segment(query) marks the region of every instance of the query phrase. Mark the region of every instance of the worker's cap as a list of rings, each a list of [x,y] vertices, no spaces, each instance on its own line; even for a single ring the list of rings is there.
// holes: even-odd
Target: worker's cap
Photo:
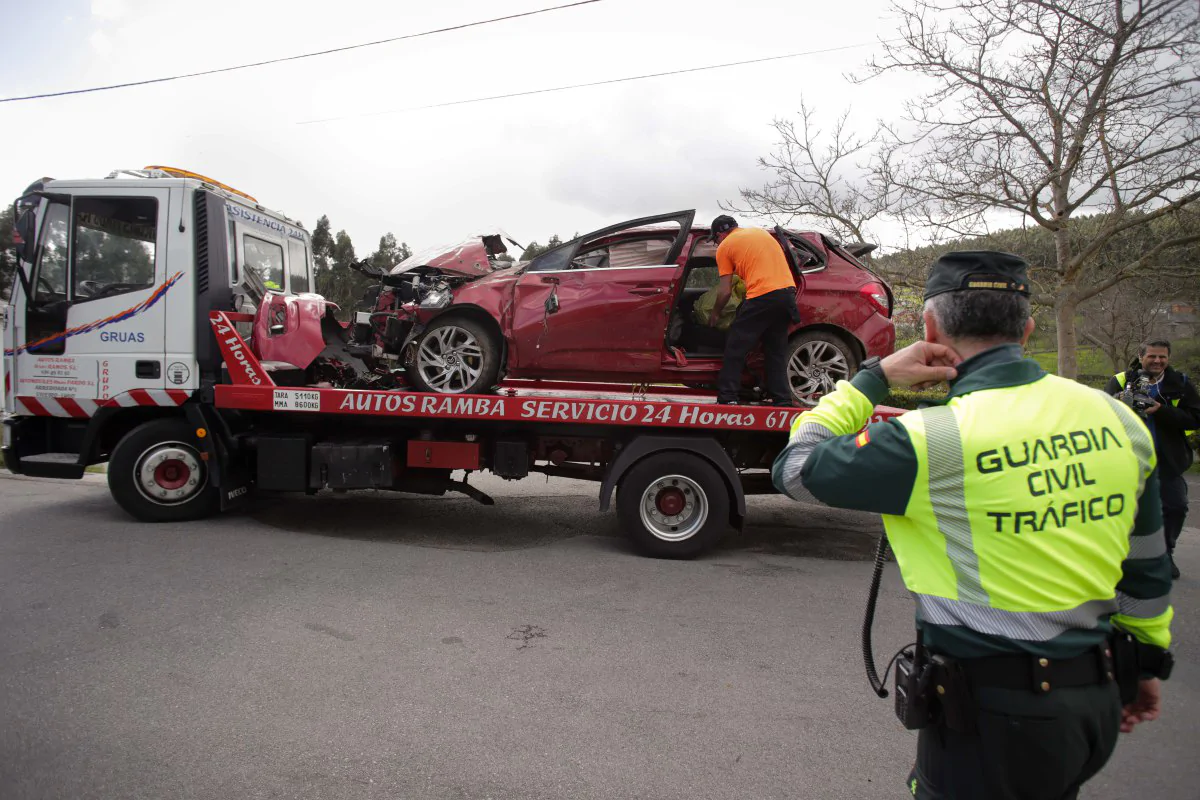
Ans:
[[[711,225],[711,235],[715,237],[720,234],[738,227],[737,221],[732,217],[728,215],[719,215],[713,221]]]
[[[1027,262],[1018,256],[998,251],[959,251],[945,254],[934,263],[927,278],[924,295],[925,299],[951,291],[984,289],[1016,292],[1026,296],[1030,294]]]

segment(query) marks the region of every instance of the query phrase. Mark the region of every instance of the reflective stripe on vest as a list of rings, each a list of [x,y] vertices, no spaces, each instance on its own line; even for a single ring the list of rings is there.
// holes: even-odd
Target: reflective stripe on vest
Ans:
[[[906,414],[899,420],[909,434],[918,462],[917,480],[904,516],[883,516],[906,586],[915,594],[919,619],[936,625],[963,626],[982,633],[1031,641],[1047,641],[1071,630],[1094,630],[1124,603],[1115,591],[1130,544],[1139,495],[1154,464],[1153,444],[1146,428],[1128,408],[1110,396],[1057,376],[1046,376],[1031,384],[972,392],[940,406]]]

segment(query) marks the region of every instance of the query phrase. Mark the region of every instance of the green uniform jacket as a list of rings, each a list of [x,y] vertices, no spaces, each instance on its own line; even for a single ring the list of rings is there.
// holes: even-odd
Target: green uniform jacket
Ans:
[[[1102,392],[1047,374],[1015,344],[988,350],[962,363],[945,402],[863,428],[889,390],[875,375],[861,372],[796,420],[789,443],[772,466],[775,487],[797,500],[815,500],[831,506],[881,513],[906,586],[915,595],[918,625],[930,650],[961,659],[1020,652],[1055,658],[1075,656],[1100,643],[1115,623],[1148,644],[1170,646],[1170,563],[1166,553],[1153,444],[1146,428],[1130,409]]]

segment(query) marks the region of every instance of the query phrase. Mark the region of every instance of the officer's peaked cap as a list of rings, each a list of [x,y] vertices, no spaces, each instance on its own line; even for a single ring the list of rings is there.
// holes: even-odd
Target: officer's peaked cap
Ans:
[[[945,254],[936,261],[931,268],[926,283],[924,298],[929,298],[946,292],[984,289],[1016,292],[1026,296],[1030,294],[1027,262],[1019,256],[999,251],[958,251]]]

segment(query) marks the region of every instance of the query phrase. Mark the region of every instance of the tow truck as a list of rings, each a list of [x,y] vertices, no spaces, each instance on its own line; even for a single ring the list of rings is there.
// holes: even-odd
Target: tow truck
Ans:
[[[253,197],[204,176],[168,167],[149,167],[91,180],[42,180],[32,185],[14,206],[17,268],[9,302],[0,312],[3,335],[3,458],[11,473],[78,480],[90,465],[105,463],[113,500],[136,519],[149,522],[193,520],[250,504],[259,493],[379,490],[435,495],[457,491],[490,506],[493,500],[467,481],[470,473],[487,471],[513,481],[537,474],[595,481],[603,512],[614,503],[624,529],[643,553],[686,559],[709,549],[746,519],[746,496],[773,492],[768,471],[800,409],[720,404],[705,390],[555,381],[506,381],[487,394],[430,394],[414,391],[393,375],[369,375],[347,384],[344,374],[355,367],[329,303],[315,293],[310,237],[299,223],[262,206]],[[876,420],[900,413],[880,406]]]

